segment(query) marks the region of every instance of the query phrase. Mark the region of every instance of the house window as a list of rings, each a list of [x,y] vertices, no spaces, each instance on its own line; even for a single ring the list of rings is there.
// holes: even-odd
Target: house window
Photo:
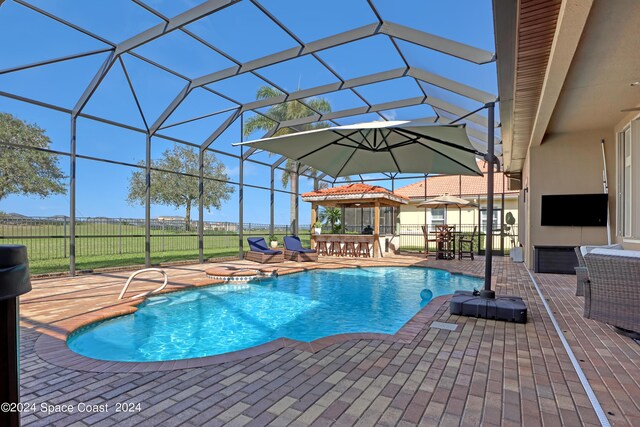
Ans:
[[[618,149],[620,166],[618,172],[619,191],[618,214],[619,234],[625,237],[631,236],[632,220],[632,203],[631,199],[632,183],[631,179],[632,175],[632,158],[631,127],[627,127],[620,135]]]
[[[431,212],[431,224],[434,225],[444,225],[446,220],[445,215],[445,209],[443,208],[436,208],[430,210]]]
[[[499,226],[501,215],[501,210],[494,208],[493,213],[493,232],[499,231]],[[481,217],[481,231],[486,233],[487,221],[487,212],[485,208],[480,211]]]

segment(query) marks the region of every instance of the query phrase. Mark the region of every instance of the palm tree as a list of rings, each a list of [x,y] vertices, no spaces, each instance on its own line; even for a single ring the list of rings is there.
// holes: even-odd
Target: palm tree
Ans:
[[[336,229],[336,223],[342,224],[341,213],[341,209],[334,207],[325,207],[319,214],[319,220],[327,225],[331,226],[332,234],[340,231]]]
[[[257,130],[267,131],[276,125],[275,121],[280,122],[313,116],[317,112],[323,114],[332,111],[329,102],[323,98],[311,98],[300,101],[292,101],[275,105],[271,107],[262,115],[253,116],[244,122],[243,133],[245,137]],[[296,230],[298,224],[295,223],[298,186],[298,163],[288,158],[286,165],[287,172],[282,174],[282,184],[284,189],[291,183],[290,225],[292,230]],[[283,94],[273,87],[263,86],[258,89],[256,96],[257,100],[272,98]],[[308,130],[329,127],[325,122],[300,125],[301,130]],[[273,136],[279,136],[294,133],[298,131],[291,128],[281,128]],[[318,171],[311,169],[311,176],[318,175]]]

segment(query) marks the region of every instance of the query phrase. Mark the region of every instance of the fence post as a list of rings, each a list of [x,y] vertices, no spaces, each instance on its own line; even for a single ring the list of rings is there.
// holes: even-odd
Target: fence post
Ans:
[[[63,221],[63,258],[67,259],[67,220],[66,216],[64,216]]]
[[[69,200],[70,204],[69,210],[70,220],[70,231],[69,254],[70,259],[69,268],[70,276],[76,276],[76,242],[75,237],[76,231],[75,226],[76,228],[76,116],[72,114],[71,119],[71,124],[70,153],[69,190],[70,196]]]
[[[122,254],[123,252],[123,232],[122,228],[123,224],[122,218],[120,218],[119,223],[119,254]]]
[[[162,248],[161,250],[164,254],[165,250],[165,223],[166,222],[162,221]]]
[[[147,132],[146,139],[145,173],[145,252],[145,267],[151,267],[151,184],[151,134]]]

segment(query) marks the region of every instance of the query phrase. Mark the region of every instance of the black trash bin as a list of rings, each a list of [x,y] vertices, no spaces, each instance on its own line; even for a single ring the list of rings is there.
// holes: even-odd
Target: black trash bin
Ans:
[[[20,426],[19,412],[12,411],[19,402],[19,296],[30,291],[31,287],[26,246],[18,245],[0,245],[0,342],[4,345],[0,345],[0,403],[15,404],[9,407],[10,411],[0,410],[0,426]]]

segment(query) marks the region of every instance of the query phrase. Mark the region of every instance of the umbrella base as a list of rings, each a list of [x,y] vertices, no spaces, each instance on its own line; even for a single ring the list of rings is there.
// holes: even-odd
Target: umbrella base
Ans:
[[[522,298],[510,296],[497,296],[494,298],[484,298],[478,295],[473,295],[473,292],[463,291],[456,291],[450,302],[450,314],[480,318],[507,321],[511,321],[517,323],[526,323],[527,319],[527,308]]]

